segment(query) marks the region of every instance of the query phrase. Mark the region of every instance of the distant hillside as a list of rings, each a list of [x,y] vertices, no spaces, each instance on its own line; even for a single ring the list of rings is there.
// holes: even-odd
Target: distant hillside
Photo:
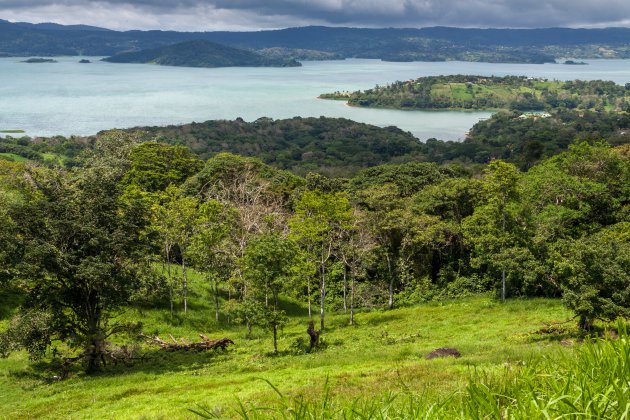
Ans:
[[[350,176],[362,168],[387,163],[415,160],[423,149],[422,144],[410,134],[395,127],[382,128],[341,118],[307,118],[296,117],[289,119],[274,120],[269,118],[261,118],[253,122],[249,122],[239,119],[233,121],[217,120],[181,125],[161,127],[142,127],[129,130],[137,132],[146,141],[154,139],[160,142],[185,145],[202,158],[206,159],[220,152],[228,152],[240,155],[257,157],[270,165],[304,175],[310,171],[322,173],[331,176]]]
[[[13,56],[79,55],[108,56],[123,52],[156,48],[180,42],[201,39],[241,49],[258,50],[277,48],[292,50],[310,50],[309,56],[320,57],[316,52],[339,55],[344,58],[372,58],[393,61],[411,61],[416,60],[435,61],[454,60],[496,62],[539,63],[552,62],[555,58],[570,57],[579,59],[596,58],[630,58],[630,28],[582,29],[553,28],[549,29],[469,29],[438,27],[417,29],[383,29],[307,27],[251,32],[110,31],[81,25],[65,26],[50,24],[31,25],[22,23],[11,23],[0,20],[0,55]]]
[[[623,86],[607,81],[561,81],[530,78],[523,76],[491,77],[481,76],[454,75],[425,77],[407,81],[401,81],[363,91],[322,94],[319,98],[342,100],[353,106],[400,109],[511,109],[527,111],[562,108],[571,109],[577,108],[604,111],[630,111],[630,84]]]
[[[293,67],[302,66],[298,61],[272,58],[263,56],[255,53],[226,46],[203,40],[194,40],[163,47],[135,52],[122,53],[103,60],[115,63],[146,63],[173,66],[196,67],[231,67],[235,66],[244,67]]]

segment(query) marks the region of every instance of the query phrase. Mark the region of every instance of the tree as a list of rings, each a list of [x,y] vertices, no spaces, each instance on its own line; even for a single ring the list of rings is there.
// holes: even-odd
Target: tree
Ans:
[[[576,241],[565,244],[564,253],[557,255],[558,260],[555,266],[558,271],[558,277],[562,278],[563,299],[566,305],[575,312],[578,318],[578,326],[583,330],[587,331],[592,328],[594,320],[613,321],[617,318],[622,317],[626,318],[630,317],[630,222],[623,222],[604,229],[599,232]]]
[[[291,275],[291,269],[296,251],[295,244],[275,233],[267,233],[254,238],[249,244],[243,259],[244,275],[247,281],[258,294],[264,296],[265,302],[264,310],[261,314],[260,319],[263,327],[272,331],[274,352],[277,353],[277,331],[286,321],[285,313],[279,307],[279,295]],[[268,299],[271,294],[272,303],[270,305]]]
[[[232,239],[237,246],[231,249],[235,260],[243,257],[250,239],[268,229],[279,231],[285,230],[290,196],[293,191],[303,180],[285,171],[281,171],[264,164],[259,159],[245,158],[225,153],[221,153],[207,161],[203,170],[189,180],[183,188],[190,195],[197,196],[204,200],[214,200],[230,206],[235,210],[236,222],[234,227],[231,231]],[[241,298],[246,298],[248,293],[238,265],[234,276],[235,282],[241,289]]]
[[[354,326],[355,300],[355,284],[357,279],[366,277],[366,272],[377,245],[367,225],[366,214],[356,209],[353,212],[352,225],[346,227],[343,236],[343,241],[339,251],[339,255],[349,278],[350,289],[349,316],[349,324]],[[346,285],[344,280],[344,307],[346,304]]]
[[[208,276],[209,281],[212,286],[215,304],[215,320],[219,322],[219,285],[229,279],[234,267],[234,261],[231,257],[232,253],[230,250],[233,246],[230,240],[230,232],[234,225],[235,214],[224,205],[214,200],[208,200],[200,205],[198,209],[190,247],[188,253],[194,267]]]
[[[291,230],[292,237],[306,249],[318,262],[320,278],[320,330],[324,330],[327,264],[334,250],[337,245],[342,231],[351,224],[352,211],[347,197],[342,193],[324,193],[320,191],[310,191],[306,190],[296,204],[295,212],[289,223]]]
[[[19,225],[28,222],[22,218],[29,215],[25,210],[29,202],[34,199],[32,188],[24,180],[23,174],[25,170],[24,165],[10,162],[0,161],[0,227],[0,273],[0,287],[13,278],[15,274],[15,268],[21,259],[23,250],[19,232]]]
[[[146,191],[153,192],[162,191],[171,185],[177,186],[183,183],[186,179],[200,171],[203,167],[203,161],[196,156],[185,146],[173,146],[161,143],[151,142],[145,142],[134,147],[130,154],[131,169],[125,176],[124,182],[131,185],[135,185]]]
[[[20,234],[24,239],[25,252],[19,268],[19,280],[29,296],[21,309],[20,315],[35,312],[44,313],[46,331],[40,337],[43,343],[50,343],[53,338],[59,339],[72,348],[82,348],[81,357],[85,359],[87,372],[99,370],[107,352],[107,338],[115,334],[132,330],[133,325],[113,321],[116,312],[130,303],[143,284],[147,266],[146,262],[147,239],[144,232],[148,222],[147,202],[140,196],[123,195],[121,181],[128,166],[125,157],[130,140],[117,132],[103,139],[104,144],[97,145],[98,155],[90,159],[81,171],[73,171],[29,169],[23,175],[37,193],[29,204],[30,223],[21,225]]]
[[[394,309],[394,295],[397,283],[400,278],[400,266],[405,237],[409,232],[410,225],[409,198],[402,198],[398,185],[391,183],[373,186],[362,191],[356,195],[359,206],[366,210],[367,225],[379,247],[386,264],[386,277],[388,284],[388,309]]]
[[[520,240],[524,237],[524,230],[527,226],[522,216],[519,212],[519,171],[514,165],[498,160],[489,163],[482,179],[482,190],[483,204],[476,207],[473,214],[463,220],[463,227],[467,243],[473,248],[473,262],[478,268],[482,263],[500,271],[501,275],[501,300],[505,301],[507,294],[507,270],[515,253],[522,253]]]
[[[175,246],[179,250],[179,254],[182,272],[183,302],[184,312],[187,312],[188,279],[187,275],[188,261],[188,250],[196,227],[197,209],[200,202],[195,198],[182,195],[179,189],[170,185],[162,195],[162,203],[153,206],[153,228],[157,232],[164,251],[169,287],[171,314],[173,310],[173,280],[171,276],[171,263],[175,261],[174,254]]]

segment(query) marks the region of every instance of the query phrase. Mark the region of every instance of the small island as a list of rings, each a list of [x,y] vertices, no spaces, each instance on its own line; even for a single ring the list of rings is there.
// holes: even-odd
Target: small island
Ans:
[[[223,67],[300,67],[301,63],[293,59],[266,57],[253,52],[230,47],[203,40],[195,40],[153,49],[118,54],[102,60],[114,63],[128,63],[153,64],[171,66],[212,68]]]
[[[86,59],[82,59],[78,62],[81,64],[87,64],[91,63],[91,61]]]
[[[562,64],[567,65],[588,65],[588,63],[581,61],[567,60]]]
[[[57,61],[53,59],[39,58],[30,58],[21,62],[24,63],[57,63]]]

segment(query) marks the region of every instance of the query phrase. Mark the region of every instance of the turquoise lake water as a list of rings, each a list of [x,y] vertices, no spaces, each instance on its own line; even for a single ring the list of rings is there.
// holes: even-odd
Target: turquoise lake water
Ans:
[[[506,64],[455,62],[428,63],[424,62],[395,63],[358,59],[339,61],[305,62],[302,68],[236,68],[202,69],[145,65],[106,63],[90,56],[91,64],[78,64],[78,57],[60,57],[57,63],[33,64],[20,63],[23,58],[0,58],[0,130],[21,129],[31,136],[70,135],[89,135],[105,129],[152,125],[176,124],[214,119],[234,119],[238,117],[251,121],[261,117],[281,118],[322,116],[347,118],[380,126],[397,126],[423,140],[432,137],[448,140],[460,140],[471,126],[480,119],[490,117],[490,112],[429,111],[403,111],[351,108],[340,102],[316,99],[320,93],[347,90],[367,89],[379,84],[431,75],[455,74],[504,75],[523,75],[563,80],[576,79],[604,79],[623,84],[630,82],[630,60],[592,60],[587,66]]]

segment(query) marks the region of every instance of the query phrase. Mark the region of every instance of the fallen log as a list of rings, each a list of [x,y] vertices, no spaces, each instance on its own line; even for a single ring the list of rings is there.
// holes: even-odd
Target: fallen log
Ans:
[[[183,339],[177,341],[170,333],[169,336],[174,343],[167,342],[163,340],[158,336],[153,337],[143,334],[139,335],[152,343],[158,345],[163,349],[167,351],[197,351],[216,350],[218,349],[225,350],[228,345],[234,345],[234,342],[228,338],[223,338],[216,340],[212,340],[203,334],[199,334],[202,340],[201,342],[185,343]]]

